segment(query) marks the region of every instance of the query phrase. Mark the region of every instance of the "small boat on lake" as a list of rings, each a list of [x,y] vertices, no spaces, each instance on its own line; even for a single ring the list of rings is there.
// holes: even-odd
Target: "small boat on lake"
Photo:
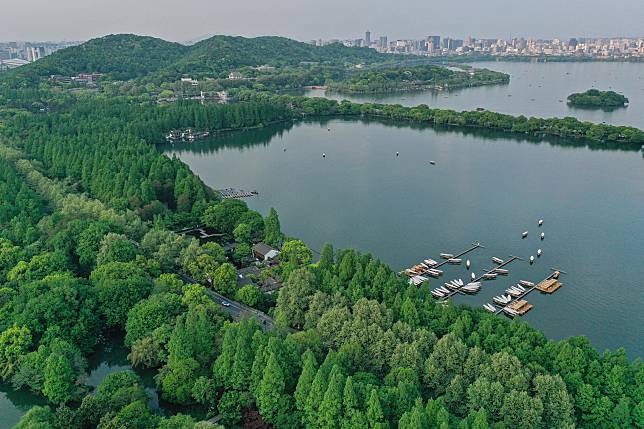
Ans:
[[[467,259],[466,262],[466,268],[469,269],[471,264],[469,259]]]
[[[522,234],[522,238],[526,238],[528,235],[528,231],[524,231]]]
[[[438,264],[437,263],[435,260],[431,259],[426,259],[423,261],[427,266],[432,267]]]
[[[545,237],[545,233],[542,232],[540,236],[540,237],[542,241]]]
[[[451,258],[446,261],[450,264],[455,265],[461,264],[462,260],[463,259],[455,258]]]
[[[454,258],[454,255],[449,253],[440,253],[440,255],[439,256],[444,259],[450,259]]]
[[[505,262],[501,259],[497,257],[493,257],[491,258],[493,262],[499,265],[504,263]]]
[[[519,281],[520,285],[528,287],[533,287],[534,285],[535,284],[529,281],[523,280],[521,280]]]
[[[544,221],[542,220],[544,219],[539,219],[538,224],[540,226],[542,226]]]
[[[491,273],[485,273],[483,276],[484,279],[488,280],[492,280],[497,278],[497,274],[495,273]]]
[[[509,274],[509,270],[501,268],[497,268],[493,270],[493,271],[500,275],[507,275]]]
[[[430,165],[434,165],[437,163],[434,161],[429,161]]]
[[[494,313],[496,312],[496,308],[491,304],[487,303],[483,305],[483,308],[489,312]]]
[[[537,251],[537,257],[540,257],[542,253],[542,250],[539,248]]]
[[[529,259],[530,263],[530,264],[534,263],[535,258],[533,258],[535,257],[531,255]]]

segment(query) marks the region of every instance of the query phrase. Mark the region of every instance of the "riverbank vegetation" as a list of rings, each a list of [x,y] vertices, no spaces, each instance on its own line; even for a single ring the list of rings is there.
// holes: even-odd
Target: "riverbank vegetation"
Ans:
[[[198,406],[231,428],[246,424],[254,427],[395,428],[584,428],[643,427],[642,363],[628,360],[623,350],[598,353],[583,336],[553,342],[524,322],[507,320],[464,306],[438,305],[425,288],[413,287],[373,255],[324,247],[317,262],[305,243],[282,234],[276,210],[263,217],[240,201],[222,199],[177,159],[170,159],[155,150],[169,128],[207,129],[214,132],[331,115],[394,120],[405,123],[475,127],[535,135],[553,135],[623,144],[643,142],[640,129],[589,124],[572,119],[531,119],[486,112],[456,112],[436,109],[342,102],[238,90],[230,106],[182,102],[161,106],[144,97],[101,94],[70,95],[52,88],[45,91],[2,80],[4,97],[0,119],[0,226],[0,378],[16,387],[40,392],[50,405],[31,409],[15,427],[69,429],[102,428],[214,428],[218,425],[181,414],[166,417],[152,411],[139,377],[129,370],[108,375],[94,392],[86,383],[87,361],[102,334],[123,333],[132,366],[154,371],[157,390],[164,401],[184,406]],[[245,286],[240,289],[235,265],[248,256],[250,245],[260,240],[281,249],[280,261],[268,273],[284,284],[275,298]],[[252,319],[234,321],[213,291],[265,310],[274,318],[269,326]],[[206,243],[171,231],[200,223],[214,230],[218,240]],[[58,107],[42,111],[35,101]]]
[[[568,96],[567,100],[569,105],[579,107],[613,108],[626,106],[628,103],[628,98],[621,94],[611,91],[602,91],[595,89],[591,89],[581,93],[574,93]]]
[[[433,65],[419,65],[421,66],[384,68],[369,71],[354,73],[347,78],[338,82],[333,81],[328,84],[328,90],[344,93],[380,93],[396,91],[426,90],[430,89],[445,90],[466,87],[508,83],[511,77],[507,74],[485,69],[477,69],[469,67],[455,68]]]
[[[340,102],[323,98],[312,98],[249,92],[239,92],[239,100],[260,100],[274,104],[281,103],[291,108],[295,117],[336,115],[341,116],[358,116],[410,122],[441,126],[469,127],[540,136],[552,136],[586,140],[599,143],[644,144],[644,132],[634,127],[599,124],[582,121],[572,117],[560,118],[541,118],[509,115],[487,111],[466,111],[460,112],[443,109],[432,109],[425,105],[406,107],[399,105],[368,103],[355,103],[344,100]]]

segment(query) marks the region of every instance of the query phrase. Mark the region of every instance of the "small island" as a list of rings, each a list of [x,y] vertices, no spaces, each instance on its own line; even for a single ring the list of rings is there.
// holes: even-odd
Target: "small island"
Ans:
[[[342,93],[386,93],[402,91],[427,90],[445,90],[484,85],[507,84],[511,78],[507,74],[486,69],[480,69],[462,65],[455,67],[449,67],[434,65],[422,65],[409,67],[395,67],[359,72],[352,75],[346,79],[328,83],[328,90]]]
[[[629,101],[624,95],[611,91],[601,91],[594,88],[582,93],[574,93],[567,97],[569,105],[577,107],[586,107],[610,109],[627,106]]]

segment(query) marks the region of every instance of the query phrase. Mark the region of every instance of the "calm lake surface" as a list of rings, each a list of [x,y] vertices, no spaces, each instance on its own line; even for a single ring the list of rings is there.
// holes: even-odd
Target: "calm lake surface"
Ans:
[[[247,200],[249,206],[266,214],[270,207],[277,207],[284,232],[302,239],[318,252],[325,242],[371,252],[398,270],[429,257],[437,259],[440,252],[459,253],[477,239],[486,246],[464,257],[472,260],[472,271],[479,273],[491,266],[490,256],[506,258],[511,254],[527,258],[543,248],[543,255],[533,266],[519,260],[509,265],[510,276],[486,283],[479,296],[456,297],[456,302],[479,306],[521,279],[539,281],[549,274],[551,266],[565,270],[564,287],[550,297],[532,293],[527,299],[536,306],[524,319],[554,339],[586,334],[598,349],[625,347],[631,357],[642,356],[644,248],[644,158],[637,150],[599,150],[567,141],[528,141],[492,133],[445,131],[355,120],[332,119],[324,122],[308,122],[229,134],[207,141],[166,148],[167,155],[177,155],[214,188],[234,187],[259,191],[259,196]],[[448,279],[470,276],[464,267],[448,267],[443,281],[431,283],[438,286]],[[529,238],[521,239],[522,231],[529,230]],[[541,228],[536,225],[539,218],[546,220]],[[543,230],[546,240],[538,239]]]
[[[214,188],[236,187],[259,191],[261,196],[247,200],[250,206],[266,214],[270,207],[277,207],[284,232],[302,238],[317,251],[326,242],[371,252],[398,270],[428,257],[437,258],[440,252],[458,253],[478,239],[487,247],[468,254],[474,273],[490,267],[492,254],[504,258],[511,253],[526,258],[543,248],[543,256],[533,265],[518,260],[509,266],[510,276],[486,284],[479,296],[455,297],[456,302],[480,306],[520,279],[541,280],[553,266],[565,270],[564,287],[549,297],[534,292],[527,297],[536,307],[523,318],[553,339],[586,334],[598,349],[625,347],[630,357],[643,356],[644,296],[644,159],[637,151],[597,150],[569,141],[526,140],[490,133],[433,130],[373,122],[335,120],[279,126],[228,135],[187,146],[165,149],[170,156],[174,152]],[[482,107],[495,111],[536,116],[572,116],[596,122],[631,125],[644,128],[644,64],[618,63],[523,63],[485,62],[472,65],[511,73],[510,85],[472,88],[451,92],[406,93],[384,96],[326,96],[354,100],[468,110]],[[569,94],[593,87],[616,90],[630,98],[630,107],[609,112],[568,108],[564,101]],[[13,391],[9,385],[0,383],[0,428],[11,428],[30,407],[47,403],[42,398],[27,391]],[[89,384],[96,386],[108,373],[130,368],[122,344],[113,341],[99,348],[90,361]],[[158,401],[151,373],[139,372],[155,405]],[[448,267],[444,281],[470,275],[463,267]],[[309,96],[324,96],[324,91],[307,91]],[[168,404],[160,403],[164,411],[175,412]],[[523,230],[531,232],[526,240],[519,238]],[[537,236],[541,230],[547,235],[542,243]],[[546,220],[542,228],[536,227],[539,218]]]
[[[600,123],[604,122],[617,125],[631,125],[644,129],[644,63],[579,63],[479,62],[470,65],[480,68],[486,68],[510,74],[510,84],[469,88],[448,92],[427,92],[380,95],[348,95],[328,93],[327,97],[340,100],[345,99],[358,102],[394,103],[409,106],[424,104],[434,108],[454,109],[458,111],[475,109],[481,107],[492,111],[510,114],[543,117],[556,117],[573,116],[583,120]],[[566,102],[568,95],[575,92],[583,92],[592,88],[603,90],[612,90],[624,94],[630,101],[629,106],[608,112],[595,109],[590,110],[569,107]],[[304,93],[309,96],[325,96],[324,90],[311,90]]]

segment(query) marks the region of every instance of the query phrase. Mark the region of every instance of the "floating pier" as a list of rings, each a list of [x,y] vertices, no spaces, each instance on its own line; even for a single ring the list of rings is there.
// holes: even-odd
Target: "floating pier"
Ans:
[[[497,310],[495,314],[499,314],[503,312],[505,308],[507,308],[515,303],[522,300],[526,296],[534,290],[539,288],[540,285],[552,285],[551,279],[555,281],[558,285],[552,292],[544,292],[547,293],[551,293],[558,289],[562,284],[558,280],[561,270],[555,270],[555,271],[539,283],[528,288],[527,287],[525,291],[504,307]],[[510,308],[510,312],[505,312],[507,314],[515,310],[511,307]],[[528,308],[523,314],[529,310]],[[517,311],[517,315],[523,315],[519,314]],[[530,309],[533,307],[531,305]]]
[[[473,279],[470,283],[477,283],[486,278],[491,274],[496,274],[496,270],[505,266],[511,263],[516,260],[521,260],[521,258],[516,256],[510,255],[510,259],[505,261],[493,268],[489,270],[484,270],[484,274],[481,275]],[[460,290],[456,290],[449,293],[438,299],[441,300],[445,300],[449,298],[457,293],[464,293]]]
[[[251,197],[259,195],[257,191],[248,191],[232,188],[226,188],[218,191],[221,195],[223,199],[237,199]]]

